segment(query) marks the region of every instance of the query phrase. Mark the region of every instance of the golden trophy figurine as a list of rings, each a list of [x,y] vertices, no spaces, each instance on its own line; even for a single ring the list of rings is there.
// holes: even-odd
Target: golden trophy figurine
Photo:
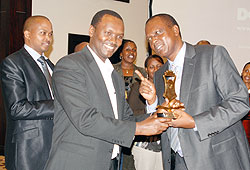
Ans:
[[[160,110],[164,113],[157,113],[157,116],[160,117],[166,117],[172,119],[176,119],[172,111],[172,109],[177,109],[184,108],[184,107],[180,105],[176,107],[174,107],[170,106],[170,102],[176,98],[177,96],[175,92],[175,84],[176,76],[174,72],[170,70],[168,70],[164,73],[163,77],[165,86],[165,90],[163,96],[163,97],[168,99],[168,101],[169,101],[167,105],[166,104],[160,105],[157,106],[157,109],[162,109]]]

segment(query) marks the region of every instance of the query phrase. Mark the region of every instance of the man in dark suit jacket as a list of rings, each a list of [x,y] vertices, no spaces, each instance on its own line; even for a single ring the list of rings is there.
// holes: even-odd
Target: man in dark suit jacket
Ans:
[[[156,89],[147,87],[152,85],[141,76],[143,80],[140,89],[141,94],[146,98],[149,104],[147,108],[155,108],[157,103],[167,105],[168,101],[163,99],[164,87],[164,82],[163,75],[165,71],[170,69],[174,71],[176,75],[175,90],[177,94],[177,99],[184,103],[185,111],[180,109],[174,111],[174,115],[178,118],[169,122],[170,128],[162,134],[162,146],[164,169],[169,170],[171,161],[171,148],[175,162],[175,170],[227,170],[231,169],[238,170],[250,170],[250,163],[249,148],[242,124],[240,120],[249,112],[249,106],[247,90],[242,81],[230,57],[225,48],[218,46],[205,45],[201,46],[194,46],[182,41],[179,26],[173,17],[167,14],[158,14],[149,19],[146,24],[146,35],[151,47],[157,54],[168,58],[168,62],[155,73],[154,80]]]
[[[53,32],[51,23],[48,18],[41,16],[32,16],[25,21],[24,28],[24,40],[25,44],[23,48],[7,57],[1,64],[1,76],[2,90],[7,116],[7,125],[5,149],[6,167],[9,170],[43,170],[49,154],[51,143],[53,124],[53,118],[54,108],[51,90],[42,70],[41,64],[36,60],[47,51],[52,41],[52,36]],[[47,66],[50,72],[53,70],[54,65],[47,59]]]
[[[72,169],[77,170],[118,170],[118,162],[120,150],[118,145],[130,147],[133,141],[134,135],[148,135],[160,133],[169,126],[165,123],[167,119],[158,119],[157,116],[152,116],[141,122],[132,122],[132,112],[125,98],[125,90],[124,83],[120,75],[114,69],[109,59],[121,44],[124,34],[124,25],[121,16],[115,12],[110,10],[103,10],[96,13],[92,20],[89,30],[90,40],[89,44],[81,51],[64,57],[57,62],[53,75],[53,90],[55,98],[55,108],[54,125],[51,151],[45,170],[68,170]]]

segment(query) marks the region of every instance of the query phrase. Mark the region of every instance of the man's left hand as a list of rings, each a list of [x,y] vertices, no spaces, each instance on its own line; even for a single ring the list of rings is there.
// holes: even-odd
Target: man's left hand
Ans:
[[[184,111],[180,109],[174,109],[173,114],[175,115],[176,119],[171,121],[170,123],[169,121],[169,126],[171,126],[177,128],[195,128],[195,122],[193,118],[189,114]]]

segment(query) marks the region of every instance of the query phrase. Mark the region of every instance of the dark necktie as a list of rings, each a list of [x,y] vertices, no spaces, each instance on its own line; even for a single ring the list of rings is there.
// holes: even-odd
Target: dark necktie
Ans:
[[[43,72],[50,86],[51,87],[52,87],[51,78],[51,76],[48,69],[44,56],[41,56],[41,57],[37,59],[41,64],[42,66]]]

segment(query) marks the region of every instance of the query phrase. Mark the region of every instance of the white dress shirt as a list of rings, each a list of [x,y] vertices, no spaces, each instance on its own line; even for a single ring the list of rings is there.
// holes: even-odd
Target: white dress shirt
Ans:
[[[172,70],[176,75],[175,87],[175,91],[177,96],[176,99],[180,100],[180,93],[181,81],[183,69],[184,60],[185,56],[186,48],[186,43],[184,42],[182,47],[176,57],[174,61],[172,61],[168,60],[169,64],[169,70]],[[148,102],[147,105],[147,112],[151,112],[151,113],[156,111],[156,107],[158,102],[158,98],[152,105],[148,105]],[[177,151],[179,154],[179,155],[183,157],[183,155],[180,144],[179,142]]]
[[[118,115],[117,104],[116,94],[112,79],[112,77],[111,76],[114,69],[112,64],[111,63],[109,59],[106,59],[105,62],[102,61],[91,48],[87,45],[87,46],[94,58],[100,70],[106,86],[107,92],[108,90],[109,97],[111,101],[112,106],[115,118],[116,119],[118,119]],[[114,146],[111,159],[115,158],[119,153],[119,145],[115,144],[114,145]]]
[[[42,57],[41,56],[40,54],[30,47],[28,45],[24,44],[24,47],[26,50],[31,56],[37,64],[43,73],[43,71],[42,66],[40,62],[39,63],[38,58]],[[52,77],[53,72],[49,65],[46,63],[50,74]],[[51,95],[52,99],[53,99],[52,89],[51,88],[48,82],[47,81],[48,85]],[[44,53],[41,55],[45,57],[45,60],[49,60],[48,59],[45,55]]]

